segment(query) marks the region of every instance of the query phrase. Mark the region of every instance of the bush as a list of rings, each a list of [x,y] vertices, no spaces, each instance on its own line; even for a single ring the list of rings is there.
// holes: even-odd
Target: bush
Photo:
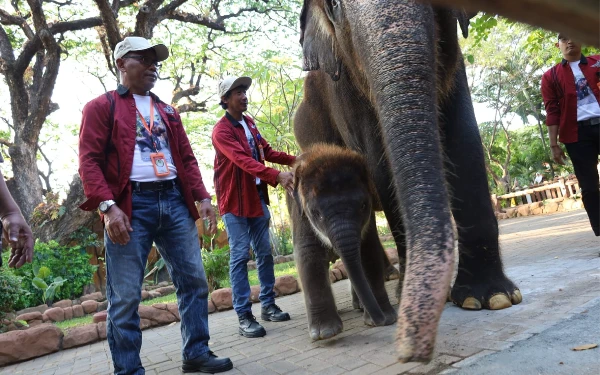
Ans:
[[[222,287],[224,281],[227,282],[229,278],[229,264],[230,256],[229,247],[228,245],[222,248],[216,248],[211,251],[208,251],[204,249],[201,250],[203,264],[209,287],[209,291],[213,291]]]
[[[48,268],[53,278],[59,277],[66,280],[57,293],[54,300],[67,299],[76,299],[82,295],[84,287],[92,282],[97,266],[89,263],[90,256],[86,251],[86,247],[97,245],[96,235],[82,232],[73,239],[78,243],[72,246],[63,246],[55,241],[35,243],[33,260],[32,264],[28,263],[18,269],[12,269],[8,271],[22,278],[22,287],[29,292],[15,308],[19,309],[38,305],[43,303],[43,291],[36,289],[32,283],[35,276],[33,272],[43,266]]]
[[[1,319],[4,313],[14,311],[15,307],[23,304],[22,300],[28,293],[28,291],[22,288],[22,278],[13,274],[10,270],[4,268],[0,268],[0,317]]]

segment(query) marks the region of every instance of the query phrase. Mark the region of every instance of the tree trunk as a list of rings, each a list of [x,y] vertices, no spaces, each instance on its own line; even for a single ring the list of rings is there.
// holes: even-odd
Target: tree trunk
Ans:
[[[15,172],[13,181],[9,186],[11,194],[20,208],[25,218],[30,221],[34,209],[42,200],[43,196],[41,183],[39,177],[36,159],[37,146],[21,142],[15,142],[14,146],[9,147],[9,154],[11,157],[12,170]]]

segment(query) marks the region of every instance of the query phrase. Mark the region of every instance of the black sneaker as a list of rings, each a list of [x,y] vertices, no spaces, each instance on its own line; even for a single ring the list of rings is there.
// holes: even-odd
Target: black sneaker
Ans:
[[[288,313],[284,313],[275,303],[266,307],[261,307],[261,316],[262,320],[268,321],[279,322],[290,320],[290,316]]]
[[[256,338],[265,336],[266,332],[264,328],[257,322],[255,318],[251,312],[247,312],[242,314],[238,316],[239,322],[239,334],[245,337],[252,338]]]
[[[216,355],[211,351],[210,351],[205,354],[196,358],[189,360],[183,360],[182,371],[185,373],[193,372],[214,373],[218,373],[228,371],[232,369],[233,367],[232,361],[228,358],[222,358],[218,359]]]

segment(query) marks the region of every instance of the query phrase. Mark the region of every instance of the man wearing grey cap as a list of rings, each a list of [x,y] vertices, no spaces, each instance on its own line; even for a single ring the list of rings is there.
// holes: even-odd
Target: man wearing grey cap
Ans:
[[[115,374],[145,374],[140,357],[142,337],[138,310],[145,267],[150,249],[154,242],[166,264],[176,289],[179,313],[181,321],[183,372],[225,372],[234,366],[228,358],[218,358],[209,350],[208,307],[208,287],[202,262],[195,221],[201,216],[209,219],[209,232],[216,233],[216,220],[210,197],[203,183],[199,168],[180,118],[175,109],[150,92],[157,80],[160,63],[169,56],[168,48],[162,44],[153,45],[146,39],[139,37],[127,37],[115,47],[114,58],[123,83],[114,91],[110,91],[87,103],[83,110],[79,146],[79,170],[87,200],[79,207],[85,210],[99,210],[105,226],[104,238],[107,275],[106,293],[108,301],[107,336],[112,356]],[[195,205],[196,201],[201,202],[200,215]]]
[[[247,109],[248,103],[246,92],[253,80],[248,77],[227,77],[220,82],[218,91],[222,107],[226,112],[213,128],[212,141],[216,151],[214,166],[214,180],[219,210],[225,224],[230,247],[230,267],[229,271],[233,297],[233,306],[239,318],[239,334],[249,338],[265,336],[266,331],[252,315],[247,267],[250,245],[255,253],[260,285],[261,319],[267,321],[280,322],[290,320],[289,314],[282,311],[274,302],[275,294],[273,290],[275,281],[269,234],[270,213],[267,207],[269,203],[267,185],[276,186],[280,183],[289,193],[293,192],[293,174],[289,172],[282,172],[266,166],[265,161],[290,166],[295,160],[295,156],[273,150],[268,143],[261,135],[253,119],[243,114]]]

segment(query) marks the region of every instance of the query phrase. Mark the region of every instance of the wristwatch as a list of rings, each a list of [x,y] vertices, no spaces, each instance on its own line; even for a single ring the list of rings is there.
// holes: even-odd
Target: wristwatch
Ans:
[[[113,200],[105,200],[107,201],[103,201],[100,203],[98,208],[100,212],[105,213],[115,204],[115,201]]]

